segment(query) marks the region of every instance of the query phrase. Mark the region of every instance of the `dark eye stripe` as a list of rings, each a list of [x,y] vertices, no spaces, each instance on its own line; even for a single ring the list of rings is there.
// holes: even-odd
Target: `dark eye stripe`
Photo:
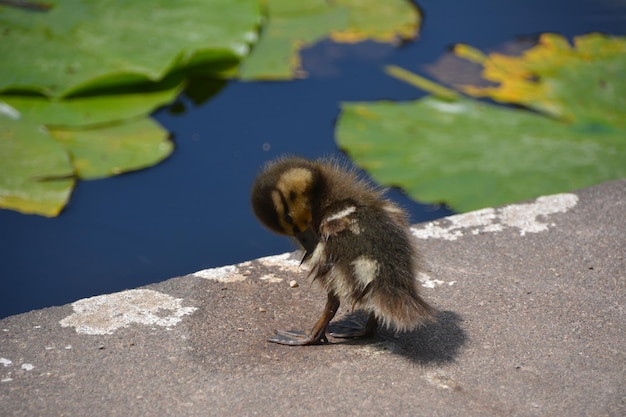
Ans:
[[[284,221],[290,225],[293,225],[293,219],[290,214],[289,211],[289,205],[287,202],[287,200],[283,194],[279,189],[275,189],[278,193],[280,195],[282,206],[283,204],[283,212],[284,210],[283,217]]]

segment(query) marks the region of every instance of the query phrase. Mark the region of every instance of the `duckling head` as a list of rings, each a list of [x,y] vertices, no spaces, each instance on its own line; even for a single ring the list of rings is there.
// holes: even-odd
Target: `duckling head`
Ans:
[[[256,216],[266,227],[277,233],[296,237],[307,251],[312,252],[318,242],[318,238],[313,226],[313,196],[319,183],[320,172],[315,164],[304,159],[291,157],[278,160],[267,165],[258,175],[252,188],[252,205]]]

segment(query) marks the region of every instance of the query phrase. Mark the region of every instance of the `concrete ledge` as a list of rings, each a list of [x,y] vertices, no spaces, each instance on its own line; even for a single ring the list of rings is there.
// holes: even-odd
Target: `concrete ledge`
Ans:
[[[0,320],[0,416],[68,415],[108,416],[185,415],[315,415],[536,416],[626,416],[626,179],[575,192],[550,196],[497,209],[486,209],[415,226],[413,231],[427,263],[421,276],[424,296],[440,310],[438,324],[397,336],[385,331],[367,341],[333,341],[330,345],[296,348],[266,343],[274,328],[309,328],[323,307],[324,295],[306,281],[294,255],[286,254],[200,272],[142,288],[77,301],[69,305],[30,312]]]

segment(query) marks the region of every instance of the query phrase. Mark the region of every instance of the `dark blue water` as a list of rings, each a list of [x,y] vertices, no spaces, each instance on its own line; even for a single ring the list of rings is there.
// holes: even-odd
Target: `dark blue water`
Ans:
[[[176,106],[156,112],[154,117],[173,133],[176,150],[170,158],[157,167],[108,179],[79,183],[68,206],[58,218],[49,219],[0,209],[0,317],[53,305],[61,305],[84,297],[131,288],[204,269],[291,250],[295,247],[286,239],[272,235],[259,225],[250,211],[248,191],[254,175],[263,162],[284,153],[314,157],[340,154],[334,144],[333,127],[341,101],[404,100],[419,98],[422,93],[384,74],[383,65],[395,64],[421,73],[423,65],[435,62],[452,43],[461,42],[486,50],[496,47],[516,37],[551,31],[570,37],[594,31],[623,35],[626,31],[626,2],[617,0],[578,0],[566,2],[551,0],[515,1],[463,0],[426,0],[420,3],[425,16],[420,39],[397,49],[371,43],[344,46],[323,42],[305,51],[303,62],[311,77],[305,80],[273,83],[250,83],[230,82],[212,99],[198,106],[184,95]],[[394,192],[393,197],[410,210],[415,223],[450,214],[445,208],[419,205]]]

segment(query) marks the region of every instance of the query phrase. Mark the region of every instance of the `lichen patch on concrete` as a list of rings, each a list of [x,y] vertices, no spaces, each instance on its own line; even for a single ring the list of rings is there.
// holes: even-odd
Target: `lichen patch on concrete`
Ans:
[[[502,231],[508,228],[517,228],[521,237],[529,233],[537,233],[546,231],[551,227],[555,226],[555,223],[548,221],[547,217],[559,213],[564,213],[577,205],[578,197],[574,194],[566,193],[540,197],[533,203],[515,204],[496,209],[488,208],[467,213],[451,216],[445,219],[424,224],[419,227],[412,228],[412,232],[415,237],[422,239],[442,239],[452,241],[469,234],[475,235],[483,233],[494,233]]]
[[[112,334],[120,328],[127,327],[134,323],[152,326],[173,327],[181,321],[183,316],[193,313],[198,308],[194,307],[182,307],[182,300],[153,290],[143,289],[135,289],[112,294],[98,296],[80,300],[71,304],[75,312],[58,322],[64,327],[74,327],[77,333],[96,335]]]
[[[438,388],[446,390],[457,390],[461,388],[458,382],[444,372],[440,370],[435,370],[433,371],[428,371],[423,375],[423,379],[427,381],[430,384]]]
[[[12,360],[0,356],[0,364],[3,368],[7,368],[12,369],[14,364]],[[11,382],[14,380],[12,376],[13,371],[9,370],[6,374],[0,377],[0,383],[6,383]],[[31,371],[36,367],[30,363],[22,363],[20,367],[22,371]]]
[[[237,282],[245,280],[246,276],[241,272],[239,267],[235,265],[228,265],[226,266],[209,269],[202,270],[191,274],[193,276],[214,281],[227,283],[228,282]]]
[[[298,270],[300,266],[300,261],[294,258],[292,253],[285,253],[283,254],[269,256],[257,259],[258,261],[265,266],[270,267],[280,267],[280,268],[292,271],[294,270]]]
[[[25,363],[21,365],[21,369],[26,371],[30,371],[34,369],[34,365],[33,365],[29,363]]]
[[[294,258],[292,253],[284,253],[284,254],[269,256],[252,261],[248,261],[238,264],[203,270],[196,272],[190,275],[200,278],[226,283],[239,282],[245,280],[255,270],[260,266],[264,268],[273,270],[270,273],[261,275],[259,279],[273,283],[281,282],[285,279],[280,276],[283,275],[286,277],[299,270],[300,262]]]
[[[423,272],[419,272],[417,276],[418,281],[420,282],[423,287],[427,288],[432,289],[445,285],[452,286],[457,282],[455,281],[451,281],[447,282],[437,279],[433,279],[427,274]]]

